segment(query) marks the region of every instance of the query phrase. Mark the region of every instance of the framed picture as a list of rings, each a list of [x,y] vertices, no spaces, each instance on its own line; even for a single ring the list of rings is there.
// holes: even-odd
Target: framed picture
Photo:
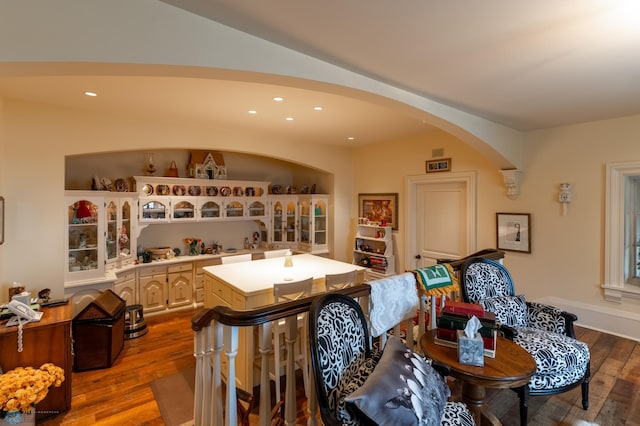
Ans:
[[[426,173],[436,172],[451,171],[451,158],[443,158],[445,159],[426,160]]]
[[[530,218],[530,214],[526,213],[497,213],[497,248],[500,250],[514,251],[527,253],[531,253],[531,241]]]
[[[4,197],[0,197],[0,245],[4,243],[4,215],[5,217],[4,210]]]
[[[385,224],[394,230],[398,230],[398,193],[383,193],[375,194],[358,194],[359,206],[359,217],[368,222],[380,224]]]

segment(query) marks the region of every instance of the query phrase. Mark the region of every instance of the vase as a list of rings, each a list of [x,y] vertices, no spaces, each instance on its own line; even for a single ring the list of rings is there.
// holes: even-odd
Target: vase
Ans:
[[[189,255],[191,256],[195,256],[199,254],[198,252],[197,241],[195,241],[189,244]]]

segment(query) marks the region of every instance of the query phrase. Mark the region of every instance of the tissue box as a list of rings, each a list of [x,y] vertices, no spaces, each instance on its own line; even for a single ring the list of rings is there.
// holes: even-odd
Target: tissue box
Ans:
[[[476,333],[475,338],[468,338],[465,334],[464,330],[457,330],[458,344],[458,356],[460,364],[465,364],[477,366],[484,366],[484,343],[480,333]]]

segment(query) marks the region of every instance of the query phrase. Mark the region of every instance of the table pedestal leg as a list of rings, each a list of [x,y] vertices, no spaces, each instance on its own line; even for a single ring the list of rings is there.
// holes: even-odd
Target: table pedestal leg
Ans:
[[[462,400],[467,406],[473,414],[476,425],[501,425],[501,422],[491,413],[485,409],[484,401],[486,396],[486,391],[484,386],[468,383],[463,381],[461,392]]]

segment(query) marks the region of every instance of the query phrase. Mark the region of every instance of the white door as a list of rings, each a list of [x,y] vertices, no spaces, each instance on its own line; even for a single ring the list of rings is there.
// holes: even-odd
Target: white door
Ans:
[[[474,171],[463,173],[450,173],[434,176],[411,176],[407,178],[407,200],[408,222],[406,264],[407,270],[436,264],[437,259],[458,259],[476,250],[476,179]]]

